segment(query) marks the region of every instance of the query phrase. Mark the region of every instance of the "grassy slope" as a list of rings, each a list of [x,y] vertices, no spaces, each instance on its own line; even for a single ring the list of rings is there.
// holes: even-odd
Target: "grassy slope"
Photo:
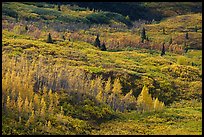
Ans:
[[[89,72],[94,75],[100,75],[117,77],[121,77],[122,83],[124,87],[123,92],[127,92],[132,88],[136,96],[139,94],[144,83],[146,83],[150,88],[150,92],[155,96],[159,95],[159,99],[168,103],[175,100],[184,99],[190,99],[195,98],[199,99],[202,94],[201,84],[202,68],[202,54],[200,50],[190,50],[187,54],[180,55],[167,52],[165,56],[161,57],[159,51],[152,51],[143,49],[139,49],[130,51],[119,51],[115,52],[107,51],[103,52],[88,43],[80,41],[66,41],[62,42],[58,41],[54,44],[50,44],[46,43],[42,40],[35,40],[25,34],[21,35],[3,30],[2,49],[2,54],[12,56],[28,55],[36,59],[40,55],[41,55],[52,60],[60,64],[66,64],[71,68],[81,68]],[[173,106],[166,108],[163,113],[143,114],[138,114],[134,112],[121,114],[118,119],[106,122],[99,125],[100,130],[94,129],[90,134],[201,134],[201,118],[201,111],[202,109],[201,104],[196,105],[191,107],[188,105],[184,107],[182,106],[177,108]],[[167,28],[167,32],[174,29],[180,35],[185,34],[179,30],[180,27],[186,25],[185,28],[190,29],[195,25],[198,25],[199,31],[196,33],[190,31],[190,38],[194,33],[197,38],[196,44],[201,43],[201,22],[200,22],[202,15],[198,14],[189,14],[165,20],[158,24],[150,25],[146,25],[147,29],[147,34],[151,34],[152,39],[163,39],[158,41],[160,42],[167,38],[169,34],[164,36],[161,34],[157,35],[155,32],[160,30],[161,26]],[[184,18],[189,17],[185,21],[189,21],[189,25],[179,23],[175,26],[171,26],[171,20],[177,21]],[[115,37],[128,34],[131,35],[130,31],[124,32],[118,32],[115,35],[106,30],[107,34],[115,36]],[[80,12],[76,12],[76,16],[80,15]],[[157,82],[154,86],[153,78]],[[195,23],[193,19],[198,18]],[[193,61],[196,65],[192,66]],[[172,73],[168,71],[172,69]],[[52,10],[57,14],[57,11]]]
[[[61,11],[58,11],[57,6],[55,5],[49,4],[45,4],[42,6],[37,5],[39,4],[33,3],[29,3],[31,4],[26,3],[12,2],[4,2],[2,6],[3,8],[3,12],[2,10],[3,15],[5,15],[9,17],[16,17],[28,20],[35,21],[33,20],[38,21],[40,20],[46,22],[52,22],[53,20],[56,22],[66,22],[70,23],[71,22],[80,23],[84,23],[91,24],[89,23],[104,24],[110,24],[113,22],[124,24],[131,24],[130,21],[121,15],[116,13],[107,12],[99,11],[95,12],[88,9],[76,7],[68,6],[70,5],[65,5],[61,6]]]
[[[155,113],[147,113],[139,114],[136,112],[132,112],[121,114],[121,117],[117,119],[101,124],[99,130],[94,130],[93,129],[92,134],[107,135],[122,135],[120,134],[127,135],[180,135],[196,135],[194,134],[201,135],[202,133],[202,114],[201,116],[202,108],[202,104],[200,103],[196,104],[196,105],[191,102],[187,102],[190,104],[186,105],[182,104],[183,105],[178,107],[173,106],[169,108],[166,108],[163,112]]]

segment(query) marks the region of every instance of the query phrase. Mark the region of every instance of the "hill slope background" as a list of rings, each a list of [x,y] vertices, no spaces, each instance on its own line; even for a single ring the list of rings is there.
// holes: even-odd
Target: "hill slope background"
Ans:
[[[85,8],[74,5],[70,3],[55,3],[5,2],[2,6],[2,30],[2,121],[2,130],[3,134],[175,134],[202,134],[202,51],[202,13],[193,13],[199,11],[199,7],[198,3],[184,3],[183,7],[188,7],[186,11],[182,10],[183,15],[179,15],[173,11],[178,8],[179,3],[135,3],[136,5],[128,3],[114,3],[115,5],[141,7],[141,16],[145,13],[146,18],[147,14],[146,10],[142,10],[145,5],[147,10],[154,10],[146,7],[159,7],[156,12],[161,12],[163,20],[157,22],[135,21],[119,13],[88,8],[81,3]],[[145,111],[141,111],[138,100],[141,91],[148,91],[152,98],[152,102],[145,102],[151,106]],[[99,34],[100,44],[104,43],[107,49],[105,52],[93,45],[97,34]],[[141,43],[141,28],[145,28],[148,39]],[[166,106],[160,110],[155,104],[157,99]],[[164,9],[166,9],[166,5],[172,5],[173,9],[170,8],[171,14],[164,13]],[[160,56],[163,42],[165,47],[166,51],[165,56]],[[47,41],[48,33],[50,33],[53,42],[49,43]],[[109,8],[103,5],[101,8]],[[188,31],[188,39],[185,38]],[[172,17],[165,18],[163,15]],[[194,9],[198,5],[198,10]],[[185,50],[187,44],[188,51]],[[178,128],[175,132],[175,126]]]

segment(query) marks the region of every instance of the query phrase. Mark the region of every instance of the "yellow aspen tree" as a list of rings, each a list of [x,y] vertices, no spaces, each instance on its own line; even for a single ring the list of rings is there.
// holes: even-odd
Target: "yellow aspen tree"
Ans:
[[[49,106],[48,111],[49,114],[53,114],[54,113],[54,109],[53,102],[54,101],[50,102]]]
[[[111,78],[109,76],[107,83],[106,81],[105,89],[105,93],[109,94],[111,91]]]
[[[113,96],[112,94],[113,100],[112,99],[113,103],[112,101],[113,106],[114,111],[115,110],[119,108],[120,100],[120,99],[122,96],[121,97],[122,89],[121,91],[122,88],[119,78],[115,79],[114,82],[112,92]]]
[[[48,94],[49,98],[49,106],[48,110],[49,114],[53,114],[54,112],[54,107],[53,103],[54,99],[52,92],[52,90],[50,89]]]
[[[29,100],[33,98],[34,95],[33,88],[31,85],[31,83],[27,89],[28,93],[28,98]]]
[[[40,115],[41,117],[45,117],[46,109],[46,104],[43,96],[41,99],[40,105],[41,107],[40,111]]]
[[[63,115],[64,115],[63,107],[61,105],[60,110],[60,114]]]
[[[103,100],[103,91],[99,91],[99,92],[96,97],[96,99],[100,102],[104,101]]]
[[[164,106],[164,102],[160,102],[162,101],[159,102],[160,110],[164,109],[165,105]]]
[[[23,100],[22,100],[20,92],[19,93],[17,103],[18,108],[18,112],[21,113],[22,111],[23,104]]]
[[[145,84],[140,94],[137,99],[137,104],[140,110],[145,111],[149,111],[153,110],[153,102],[151,96],[148,92],[148,88],[146,86]]]
[[[31,99],[29,103],[29,112],[32,112],[33,108],[34,110],[33,104],[33,100]]]
[[[29,102],[27,96],[24,102],[23,108],[24,112],[29,112]]]
[[[94,94],[95,85],[95,81],[93,80],[91,80],[90,86],[91,94]]]
[[[59,103],[59,97],[56,91],[54,94],[54,101],[53,102],[55,105],[57,107]]]
[[[108,103],[111,107],[112,108],[114,109],[115,107],[114,101],[115,97],[115,94],[113,93],[112,92],[110,96],[108,96],[108,100],[107,101]]]
[[[11,92],[11,96],[14,101],[16,98],[16,92],[14,88],[13,88]]]
[[[43,92],[43,95],[42,95],[46,101],[47,95],[47,89],[44,85],[42,92]]]
[[[18,123],[21,124],[22,120],[20,115],[19,118]]]
[[[34,110],[37,110],[39,108],[40,104],[40,100],[38,94],[35,93],[34,98]]]
[[[99,89],[100,91],[102,80],[101,82],[101,77],[97,77],[95,80],[94,87],[94,91],[93,89],[94,93],[93,91],[94,95],[95,97],[98,93],[99,91],[100,93]]]
[[[157,97],[154,101],[154,110],[156,111],[160,109],[160,103]]]
[[[131,89],[124,97],[123,99],[129,102],[130,103],[132,103],[136,101],[136,99],[133,94],[133,90]]]
[[[25,126],[28,127],[35,122],[35,114],[33,109],[32,113],[26,123]]]
[[[122,89],[121,91],[122,88],[119,78],[115,79],[114,82],[112,92],[116,94],[118,94],[122,93]]]
[[[103,90],[103,89],[101,81],[100,82],[99,84],[98,82],[98,93],[96,97],[96,99],[100,102],[101,102],[105,99],[103,99],[104,97],[103,93],[104,95]]]
[[[6,108],[7,110],[11,108],[11,101],[10,96],[7,96],[6,104]]]
[[[51,129],[52,126],[50,121],[46,122],[49,123],[47,125],[48,129]]]
[[[104,91],[105,92],[104,95],[105,93],[104,98],[104,102],[108,103],[107,102],[108,96],[111,92],[111,78],[109,77],[107,82],[106,83]]]
[[[49,101],[50,103],[53,102],[53,96],[51,88],[48,93]]]

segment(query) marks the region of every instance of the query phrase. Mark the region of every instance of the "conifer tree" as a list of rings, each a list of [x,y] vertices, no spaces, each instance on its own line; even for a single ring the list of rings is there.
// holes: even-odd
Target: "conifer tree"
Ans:
[[[169,45],[173,44],[172,43],[172,36],[169,41]]]
[[[165,55],[165,46],[164,45],[165,43],[162,44],[161,56]]]
[[[61,11],[60,5],[58,3],[58,11]]]
[[[185,37],[185,39],[189,39],[188,32],[186,32]]]
[[[104,51],[106,51],[106,47],[104,42],[101,46],[101,50]]]
[[[47,39],[47,41],[45,42],[49,43],[53,43],[53,41],[50,33],[49,32]]]
[[[100,45],[99,34],[98,34],[95,40],[94,45],[96,47],[100,48]]]
[[[64,35],[61,36],[61,37],[64,42],[66,39]]]
[[[196,25],[194,29],[196,33],[198,30],[197,26]]]
[[[141,36],[142,41],[140,42],[144,43],[145,38],[146,40],[146,34],[144,26],[142,29]]]
[[[25,29],[27,32],[28,30],[28,26],[26,24]]]
[[[188,51],[188,47],[186,43],[186,41],[184,41],[184,49],[186,54]]]

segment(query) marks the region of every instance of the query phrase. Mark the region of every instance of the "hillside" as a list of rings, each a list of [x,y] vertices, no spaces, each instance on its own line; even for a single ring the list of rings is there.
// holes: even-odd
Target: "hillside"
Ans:
[[[68,3],[4,2],[2,6],[2,107],[2,134],[7,135],[11,134],[18,135],[22,134],[29,135],[39,135],[43,134],[54,135],[76,135],[80,134],[91,135],[115,135],[124,134],[129,135],[164,134],[179,135],[183,134],[198,135],[202,134],[202,24],[202,13],[191,13],[191,11],[196,12],[200,12],[194,9],[197,3],[185,3],[182,7],[189,7],[180,15],[174,14],[174,9],[168,9],[173,14],[163,13],[163,9],[167,6],[159,3],[136,3],[137,5],[126,3],[128,6],[141,7],[145,6],[148,10],[156,9],[152,7],[158,6],[157,12],[162,12],[162,21],[157,22],[145,23],[139,20],[133,21],[121,13],[93,9],[85,7],[81,7]],[[142,28],[145,28],[147,38],[141,43],[141,34]],[[164,43],[165,53],[162,57],[161,52],[162,43]],[[100,45],[97,46],[96,36],[98,35]],[[102,8],[109,8],[102,5],[98,6]],[[179,3],[175,3],[171,5],[174,7]],[[145,10],[140,9],[147,15]],[[121,5],[124,3],[114,3]],[[105,49],[101,48],[104,44]]]
[[[136,20],[140,19],[147,20],[160,20],[165,18],[168,17],[174,16],[187,14],[192,13],[198,13],[202,11],[202,3],[200,2],[153,2],[87,2],[68,2],[68,4],[74,4],[78,5],[82,7],[87,7],[91,9],[101,10],[114,12],[119,13],[125,16],[129,16],[131,20]]]

